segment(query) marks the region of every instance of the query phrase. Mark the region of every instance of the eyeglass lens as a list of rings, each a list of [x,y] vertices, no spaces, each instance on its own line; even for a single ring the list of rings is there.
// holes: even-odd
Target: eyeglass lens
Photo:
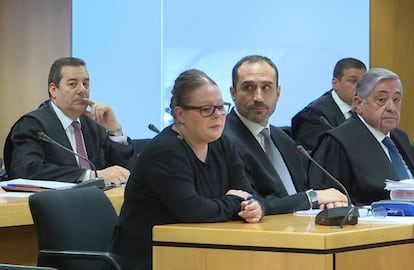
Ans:
[[[228,111],[229,106],[226,104],[222,105],[218,105],[216,106],[212,105],[204,106],[200,108],[200,112],[202,116],[209,116],[213,115],[216,109],[217,109],[220,114],[226,114]]]

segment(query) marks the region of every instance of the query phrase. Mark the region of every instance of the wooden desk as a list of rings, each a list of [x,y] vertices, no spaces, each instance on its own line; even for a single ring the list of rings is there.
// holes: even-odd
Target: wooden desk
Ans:
[[[37,263],[38,244],[35,230],[29,207],[27,198],[6,198],[0,197],[0,263],[8,263],[32,265],[36,265]],[[118,214],[122,205],[123,201],[124,187],[112,189],[104,192],[108,195]]]
[[[289,269],[328,269],[332,270],[355,269],[412,269],[412,257],[414,253],[414,239],[413,225],[397,225],[374,223],[360,223],[355,226],[346,226],[342,229],[314,225],[314,217],[289,215],[266,216],[260,224],[249,224],[241,222],[210,223],[200,224],[179,224],[155,226],[153,230],[153,237],[154,243],[153,270],[208,270],[212,269],[216,270]]]

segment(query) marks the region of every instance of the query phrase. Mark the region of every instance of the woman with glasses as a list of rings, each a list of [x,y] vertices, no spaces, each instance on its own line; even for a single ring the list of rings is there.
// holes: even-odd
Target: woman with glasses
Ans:
[[[218,222],[237,219],[247,222],[259,222],[264,212],[259,201],[261,200],[252,189],[243,169],[243,164],[230,141],[221,136],[230,104],[223,101],[219,88],[214,81],[201,71],[193,69],[182,73],[175,81],[170,105],[174,123],[165,129],[144,147],[126,186],[124,202],[119,219],[119,225],[114,237],[113,250],[122,257],[129,269],[151,269],[152,256],[151,252],[152,226],[159,224],[190,222]]]

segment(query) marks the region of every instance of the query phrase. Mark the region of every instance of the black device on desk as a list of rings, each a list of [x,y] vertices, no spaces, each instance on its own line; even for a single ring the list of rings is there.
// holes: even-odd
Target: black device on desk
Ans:
[[[72,187],[75,188],[81,188],[95,186],[99,188],[100,189],[105,189],[106,187],[106,186],[102,177],[97,177],[99,178],[96,178],[85,181],[82,182]]]
[[[314,160],[304,148],[303,146],[299,145],[296,148],[298,152],[304,156],[320,169],[338,186],[339,186],[346,196],[348,200],[348,206],[344,207],[337,207],[324,209],[317,214],[315,218],[315,223],[319,225],[336,226],[340,226],[341,228],[345,225],[354,225],[358,223],[359,212],[357,208],[353,206],[349,194],[346,189],[342,184],[317,162]]]

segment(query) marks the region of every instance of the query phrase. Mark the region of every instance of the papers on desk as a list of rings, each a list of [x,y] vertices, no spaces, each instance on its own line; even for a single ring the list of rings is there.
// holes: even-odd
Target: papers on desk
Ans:
[[[33,194],[33,192],[3,192],[5,193],[0,193],[0,198],[26,198]]]
[[[293,213],[296,215],[301,216],[315,216],[322,210],[318,209],[311,209],[309,210],[299,210]]]
[[[24,179],[20,178],[16,179],[7,181],[0,181],[0,185],[4,190],[9,191],[32,192],[36,192],[50,190],[57,190],[70,189],[77,184],[64,182],[54,181],[36,180]]]
[[[386,186],[385,189],[390,190],[398,188],[401,189],[409,188],[414,189],[414,179],[406,179],[398,181],[390,180],[391,179],[386,179],[385,182]]]
[[[414,179],[408,179],[397,181],[387,179],[386,178],[385,183],[386,184],[385,189],[390,191],[390,196],[391,200],[393,200],[414,201]]]

